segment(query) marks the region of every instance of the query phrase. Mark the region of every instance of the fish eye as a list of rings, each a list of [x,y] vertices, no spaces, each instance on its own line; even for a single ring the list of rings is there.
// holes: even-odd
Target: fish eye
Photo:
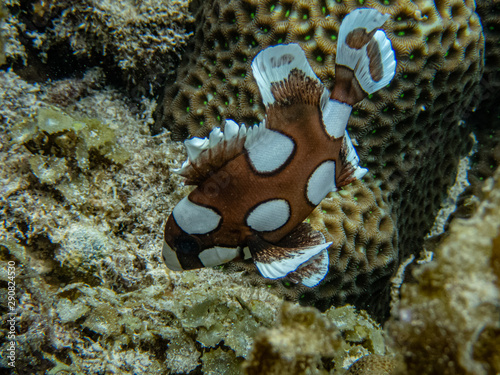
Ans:
[[[175,246],[177,251],[181,253],[188,254],[199,253],[200,249],[200,245],[196,239],[194,237],[190,236],[183,236],[178,238],[175,242]]]

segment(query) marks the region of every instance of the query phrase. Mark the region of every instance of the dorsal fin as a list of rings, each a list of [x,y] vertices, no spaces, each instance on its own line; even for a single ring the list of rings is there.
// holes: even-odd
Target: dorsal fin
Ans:
[[[181,167],[172,171],[186,178],[185,184],[190,185],[198,185],[211,175],[216,172],[228,162],[243,152],[245,148],[249,149],[255,144],[267,140],[266,134],[267,130],[265,120],[258,125],[247,128],[244,124],[239,125],[234,121],[229,119],[225,121],[224,132],[218,128],[214,128],[210,133],[208,137],[202,138],[195,137],[188,140],[184,141],[188,157]]]
[[[198,185],[210,175],[218,170],[225,164],[236,157],[243,149],[247,135],[247,130],[245,125],[238,125],[234,120],[226,120],[223,133],[219,127],[213,129],[210,133],[208,137],[202,138],[195,137],[185,141],[184,142],[188,156],[187,160],[183,164],[181,168],[172,171],[186,178],[185,184],[190,185]]]

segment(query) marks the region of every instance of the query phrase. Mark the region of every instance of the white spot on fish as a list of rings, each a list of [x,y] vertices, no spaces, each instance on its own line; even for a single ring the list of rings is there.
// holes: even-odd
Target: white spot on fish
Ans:
[[[277,229],[286,224],[290,217],[290,207],[287,201],[282,199],[275,199],[264,202],[258,205],[251,211],[246,220],[248,226],[257,231],[272,231]]]
[[[328,160],[319,165],[309,178],[307,185],[307,197],[310,202],[314,205],[318,205],[330,191],[336,191],[335,176],[335,162],[331,160]]]
[[[162,254],[163,255],[163,259],[165,263],[169,269],[175,271],[179,271],[183,270],[183,269],[178,259],[176,254],[164,240]]]
[[[185,232],[189,234],[205,234],[217,228],[221,219],[221,217],[216,212],[209,208],[200,206],[188,200],[188,197],[184,197],[175,207],[172,214],[178,226]]]
[[[205,250],[201,252],[198,256],[203,265],[207,267],[211,267],[219,265],[230,261],[237,257],[239,253],[239,249],[237,248],[218,247],[214,247]]]
[[[278,132],[269,130],[266,129],[263,136],[257,141],[248,146],[246,145],[250,161],[255,170],[259,173],[270,173],[275,171],[285,164],[294,151],[295,145],[292,139]]]

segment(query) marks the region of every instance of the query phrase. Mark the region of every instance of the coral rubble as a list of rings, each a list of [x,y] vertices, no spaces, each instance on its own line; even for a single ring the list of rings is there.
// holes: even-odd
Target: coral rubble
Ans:
[[[386,354],[385,342],[381,331],[371,319],[364,315],[356,313],[352,306],[328,310],[325,314],[320,314],[316,309],[285,304],[282,309],[279,322],[275,327],[261,331],[256,337],[252,351],[243,365],[244,374],[250,375],[263,374],[269,375],[288,374],[328,374],[330,370],[336,373],[341,372],[359,358],[371,353],[377,356],[382,356]]]

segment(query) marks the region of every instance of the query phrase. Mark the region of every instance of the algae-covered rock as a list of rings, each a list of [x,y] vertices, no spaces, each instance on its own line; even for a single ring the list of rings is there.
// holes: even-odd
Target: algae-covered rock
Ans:
[[[356,312],[353,306],[347,306],[340,308],[333,308],[322,314],[313,308],[294,305],[286,303],[282,308],[278,324],[269,329],[263,330],[257,335],[252,351],[243,365],[245,375],[267,375],[290,374],[288,375],[343,373],[353,362],[366,355],[373,354],[383,357],[386,353],[385,342],[381,327],[365,314]]]
[[[499,265],[500,253],[500,172],[496,171],[493,179],[486,181],[483,190],[483,199],[474,215],[469,219],[456,219],[451,223],[448,235],[435,250],[433,261],[417,268],[414,273],[417,283],[402,284],[400,308],[389,323],[389,332],[394,342],[394,348],[401,352],[407,367],[407,374],[470,374],[478,375],[499,373],[500,365],[498,354],[499,342],[500,301],[499,286],[500,269]]]
[[[163,82],[166,76],[172,73],[179,58],[180,53],[192,34],[190,30],[193,19],[188,8],[189,0],[104,1],[87,0],[74,2],[65,0],[33,1],[6,0],[6,4],[12,15],[7,20],[4,28],[8,37],[6,54],[9,61],[16,64],[22,63],[28,68],[24,73],[45,80],[47,70],[51,70],[51,65],[57,65],[51,73],[60,75],[68,72],[78,75],[84,66],[100,66],[107,71],[114,82],[128,86],[131,93],[138,96],[149,93]]]
[[[225,351],[219,348],[213,350],[205,352],[202,357],[202,370],[205,375],[236,374],[241,374],[240,365],[241,361],[237,359],[233,352],[229,351]]]
[[[99,120],[86,118],[77,119],[54,107],[49,108],[41,108],[36,117],[36,123],[22,123],[12,129],[13,143],[24,143],[35,154],[55,156],[59,158],[63,157],[74,158],[83,171],[89,167],[89,153],[94,150],[100,154],[116,163],[122,163],[128,159],[129,153],[117,144],[117,134],[113,128]]]

